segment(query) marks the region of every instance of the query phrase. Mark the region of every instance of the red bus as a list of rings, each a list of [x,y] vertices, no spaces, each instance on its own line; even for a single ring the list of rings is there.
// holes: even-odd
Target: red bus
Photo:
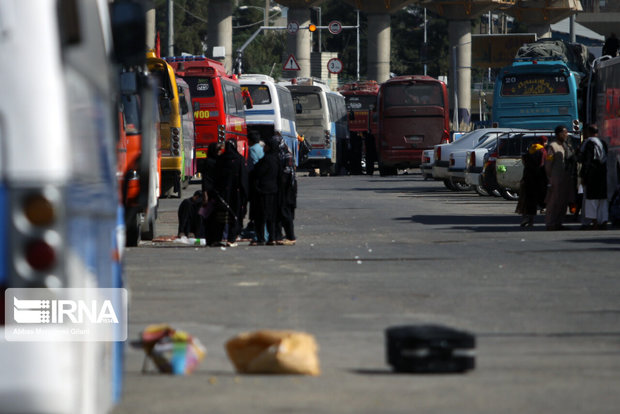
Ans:
[[[376,161],[375,140],[377,129],[377,118],[374,116],[377,104],[377,97],[379,90],[379,84],[373,80],[353,82],[341,86],[338,90],[345,98],[348,114],[348,124],[351,140],[351,148],[349,154],[349,158],[350,170],[352,174],[362,174],[362,160],[365,160],[367,174],[372,175],[374,171],[374,162]]]
[[[380,175],[395,175],[398,168],[416,168],[420,165],[422,150],[432,148],[435,144],[449,143],[449,104],[446,84],[430,76],[414,75],[393,77],[380,86],[378,98],[378,130],[377,149]]]
[[[248,145],[244,103],[239,82],[235,75],[228,75],[222,63],[202,56],[183,56],[181,57],[167,57],[166,61],[173,67],[176,75],[182,77],[189,86],[193,106],[196,138],[195,143],[197,170],[202,171],[204,161],[206,158],[208,145],[213,142],[223,142],[230,139],[236,139],[239,152],[247,159],[248,153]]]

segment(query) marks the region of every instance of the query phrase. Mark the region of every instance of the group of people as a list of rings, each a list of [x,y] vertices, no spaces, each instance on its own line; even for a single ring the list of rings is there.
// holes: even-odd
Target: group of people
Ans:
[[[592,124],[584,128],[584,140],[579,148],[574,148],[570,141],[567,127],[560,125],[554,130],[554,138],[548,144],[544,136],[539,137],[538,142],[533,143],[522,157],[524,169],[517,212],[522,214],[521,227],[533,226],[537,210],[545,210],[545,224],[547,230],[563,230],[565,218],[568,211],[577,216],[581,213],[582,229],[605,229],[608,219],[607,180],[607,148],[605,142],[599,139],[597,126]]]
[[[208,148],[206,161],[201,172],[202,176],[202,191],[198,191],[190,198],[183,201],[179,207],[179,227],[178,236],[205,238],[208,246],[226,246],[235,247],[243,235],[249,238],[251,246],[270,245],[293,245],[297,242],[294,230],[294,219],[297,195],[297,184],[295,162],[293,154],[278,132],[268,137],[262,137],[258,131],[252,130],[249,134],[249,156],[247,161],[238,151],[236,140],[231,139],[222,143],[212,142]],[[246,226],[242,226],[247,215],[249,219]]]

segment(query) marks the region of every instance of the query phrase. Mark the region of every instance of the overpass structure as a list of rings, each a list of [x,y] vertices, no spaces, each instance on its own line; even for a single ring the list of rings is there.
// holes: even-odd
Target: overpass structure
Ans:
[[[552,24],[583,10],[580,0],[341,0],[356,9],[366,13],[368,21],[367,78],[383,82],[389,78],[390,70],[390,26],[391,14],[408,5],[416,4],[420,7],[425,7],[449,21],[449,38],[451,49],[450,69],[451,108],[455,107],[453,96],[458,95],[458,124],[469,124],[471,108],[471,21],[492,10],[498,10],[512,16],[517,20],[529,26],[529,30],[541,37],[550,37]],[[209,22],[208,50],[212,50],[214,46],[225,46],[226,55],[225,64],[228,70],[232,70],[232,20],[233,2],[229,0],[209,0]],[[309,30],[300,30],[288,37],[286,57],[293,53],[300,69],[292,72],[292,76],[310,77],[311,36]],[[295,22],[301,27],[307,27],[310,23],[310,8],[320,6],[325,0],[275,0],[280,4],[288,7],[288,22]],[[454,92],[454,84],[458,90]]]

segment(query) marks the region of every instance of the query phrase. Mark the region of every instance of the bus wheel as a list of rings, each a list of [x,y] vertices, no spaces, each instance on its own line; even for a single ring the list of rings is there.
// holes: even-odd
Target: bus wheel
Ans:
[[[141,230],[141,226],[138,218],[138,214],[132,214],[127,218],[126,227],[126,246],[133,247],[137,246],[140,240]]]
[[[397,169],[393,167],[388,167],[380,163],[379,164],[379,170],[380,176],[384,176],[397,175]]]
[[[180,174],[177,174],[176,179],[175,177],[174,191],[177,193],[176,198],[182,198],[183,182]]]

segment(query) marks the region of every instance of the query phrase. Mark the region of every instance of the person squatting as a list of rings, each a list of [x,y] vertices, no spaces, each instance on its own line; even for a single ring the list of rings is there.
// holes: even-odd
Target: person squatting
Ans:
[[[222,143],[213,143],[209,145],[206,161],[201,172],[202,178],[202,191],[182,202],[179,208],[179,237],[193,233],[200,238],[206,238],[206,243],[210,246],[223,246],[236,247],[241,240],[249,240],[251,246],[271,245],[295,245],[294,219],[296,206],[297,186],[295,163],[293,154],[279,133],[263,139],[258,131],[249,131],[249,156],[247,162],[237,149],[237,142],[233,138]],[[248,216],[247,226],[243,228],[243,221]],[[180,223],[194,223],[190,227]]]

